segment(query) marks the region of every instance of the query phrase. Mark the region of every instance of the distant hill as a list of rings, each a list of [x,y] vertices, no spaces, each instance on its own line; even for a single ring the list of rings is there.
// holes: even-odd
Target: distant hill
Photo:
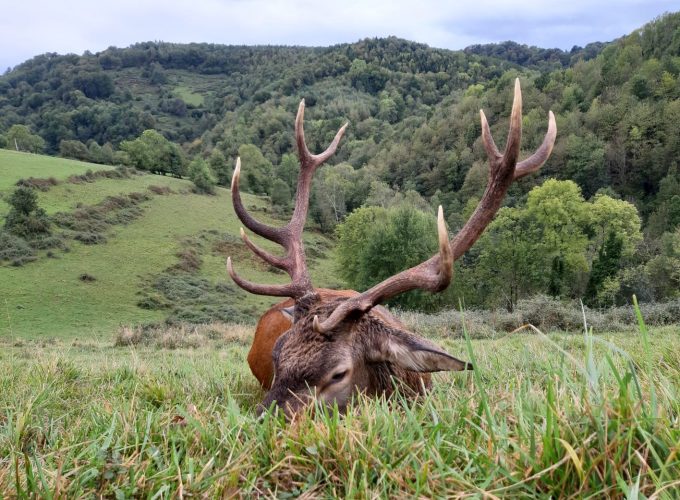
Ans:
[[[548,49],[525,45],[510,41],[500,43],[472,45],[464,49],[464,53],[501,59],[526,68],[532,68],[547,71],[561,69],[569,67],[580,60],[589,60],[595,58],[610,43],[596,42],[590,43],[584,48],[575,46],[569,51],[564,51],[556,48]]]
[[[284,153],[293,150],[292,123],[299,99],[305,96],[315,148],[329,140],[343,120],[352,123],[336,161],[348,161],[355,169],[373,164],[387,184],[416,189],[427,198],[437,191],[454,194],[462,202],[460,190],[475,160],[483,160],[475,143],[478,133],[476,109],[483,106],[492,120],[508,112],[508,84],[517,74],[524,80],[526,111],[557,111],[560,128],[558,145],[546,173],[576,179],[589,194],[606,185],[624,196],[634,198],[644,213],[651,212],[660,181],[675,160],[675,137],[661,130],[676,122],[667,104],[678,98],[679,14],[666,14],[629,35],[609,44],[597,42],[568,51],[523,46],[513,42],[472,46],[462,51],[442,50],[396,38],[372,39],[329,47],[233,46],[147,42],[80,56],[49,54],[36,56],[0,78],[0,134],[16,123],[26,124],[45,139],[47,153],[58,153],[62,139],[118,146],[122,140],[135,138],[146,128],[156,128],[171,140],[183,145],[190,156],[220,149],[227,158],[233,158],[241,144],[254,144],[276,166]],[[604,150],[600,174],[573,171],[578,168],[572,157],[584,141],[596,150]],[[531,126],[524,131],[527,148],[540,140],[542,120],[531,114]]]
[[[558,136],[552,155],[540,172],[513,186],[505,200],[510,207],[523,206],[531,189],[552,177],[576,182],[586,200],[602,193],[634,204],[642,219],[645,238],[633,257],[619,264],[618,300],[636,294],[659,299],[678,296],[673,249],[680,217],[680,12],[661,16],[622,38],[565,51],[523,46],[512,42],[473,46],[463,51],[443,50],[396,38],[370,39],[329,47],[233,46],[148,42],[81,56],[46,54],[31,59],[0,78],[0,147],[12,147],[18,123],[44,139],[44,152],[67,155],[81,150],[80,158],[94,158],[103,151],[117,162],[140,166],[120,144],[153,127],[182,148],[185,163],[194,158],[209,159],[223,186],[228,186],[234,157],[243,156],[245,190],[269,196],[283,207],[292,197],[297,169],[293,130],[296,111],[302,97],[306,101],[305,128],[310,150],[322,151],[345,121],[350,124],[335,157],[317,173],[310,203],[310,217],[327,234],[357,207],[402,196],[425,211],[442,204],[451,231],[459,229],[485,187],[487,162],[480,138],[479,108],[483,108],[501,148],[507,132],[513,82],[519,77],[523,91],[523,155],[532,151],[543,141],[549,109],[557,116]],[[657,294],[654,284],[666,277],[674,281]],[[474,268],[478,256],[471,253],[464,264]],[[34,138],[32,147],[40,149],[41,138]],[[118,180],[135,184],[138,178]]]

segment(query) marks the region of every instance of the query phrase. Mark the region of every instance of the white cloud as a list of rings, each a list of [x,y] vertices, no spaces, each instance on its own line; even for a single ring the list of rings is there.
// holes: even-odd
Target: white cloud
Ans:
[[[461,48],[471,44],[508,40],[548,47],[570,48],[574,44],[583,45],[592,41],[607,41],[627,33],[662,13],[678,7],[668,0],[610,0],[598,2],[578,0],[568,2],[480,0],[470,2],[425,0],[350,0],[324,3],[310,0],[130,0],[109,1],[75,0],[60,2],[52,0],[27,0],[4,7],[0,23],[0,66],[14,65],[34,55],[46,52],[81,53],[85,50],[100,51],[111,45],[124,46],[140,41],[203,42],[234,44],[269,44],[326,45],[354,41],[366,37],[394,35],[438,47]]]

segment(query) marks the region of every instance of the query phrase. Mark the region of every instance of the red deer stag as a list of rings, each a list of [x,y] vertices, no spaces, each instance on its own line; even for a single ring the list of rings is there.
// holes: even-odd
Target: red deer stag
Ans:
[[[260,407],[264,409],[275,403],[289,417],[314,399],[338,405],[343,410],[354,393],[362,392],[368,395],[391,394],[396,385],[412,393],[421,393],[431,385],[429,372],[472,369],[471,365],[448,354],[432,342],[410,332],[385,309],[376,305],[399,294],[416,289],[440,292],[451,282],[453,263],[473,245],[494,217],[513,181],[538,170],[551,154],[556,135],[555,117],[550,111],[548,130],[542,144],[534,154],[518,163],[521,139],[522,101],[519,80],[516,80],[507,144],[502,155],[496,147],[484,113],[480,110],[483,143],[490,164],[488,184],[478,206],[458,234],[449,241],[441,207],[438,212],[439,251],[430,259],[391,277],[362,293],[313,289],[307,268],[302,238],[313,174],[335,151],[347,125],[341,128],[326,151],[312,156],[306,145],[303,127],[304,99],[300,104],[295,123],[295,135],[300,164],[294,211],[291,220],[283,227],[268,226],[254,219],[244,208],[239,191],[240,160],[237,160],[231,186],[233,206],[237,215],[246,227],[255,233],[282,246],[286,251],[285,256],[276,256],[257,246],[241,231],[242,240],[260,259],[290,274],[291,282],[283,285],[266,285],[253,283],[242,278],[235,272],[230,257],[227,261],[228,272],[238,286],[251,293],[290,298],[270,309],[261,319],[249,360],[254,373],[265,387],[271,386]],[[282,309],[293,304],[294,321],[283,320]],[[272,383],[272,361],[275,375]]]

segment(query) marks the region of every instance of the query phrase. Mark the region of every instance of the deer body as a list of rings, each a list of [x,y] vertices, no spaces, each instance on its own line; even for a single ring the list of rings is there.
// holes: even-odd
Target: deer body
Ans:
[[[317,155],[311,154],[306,145],[303,126],[304,100],[300,103],[295,123],[295,135],[300,167],[292,219],[283,227],[268,226],[254,219],[244,207],[239,193],[240,159],[236,162],[231,188],[234,210],[245,226],[258,235],[282,245],[286,253],[282,256],[274,255],[254,244],[241,228],[241,236],[245,244],[257,255],[271,265],[287,272],[292,282],[284,285],[255,284],[242,278],[234,270],[231,258],[227,260],[227,270],[235,283],[251,293],[289,298],[270,309],[261,319],[248,359],[251,369],[263,386],[269,389],[260,408],[279,407],[290,417],[313,399],[336,405],[344,409],[354,394],[390,395],[397,386],[409,393],[420,393],[430,386],[429,372],[471,370],[471,365],[450,355],[430,341],[410,332],[379,303],[415,288],[439,293],[451,283],[454,262],[470,248],[495,216],[512,182],[539,169],[551,153],[556,134],[554,115],[549,111],[549,126],[544,141],[534,154],[520,162],[521,122],[522,101],[519,80],[516,80],[507,142],[503,154],[497,149],[484,114],[480,111],[483,144],[489,161],[489,180],[485,191],[476,209],[456,236],[450,240],[440,205],[437,217],[439,251],[430,259],[391,277],[363,292],[314,289],[307,268],[302,235],[308,209],[312,178],[316,169],[334,154],[347,126],[341,128],[326,151]]]

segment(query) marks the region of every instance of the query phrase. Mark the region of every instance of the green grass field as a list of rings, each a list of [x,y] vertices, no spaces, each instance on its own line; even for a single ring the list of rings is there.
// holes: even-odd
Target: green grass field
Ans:
[[[269,415],[259,422],[253,411],[262,394],[244,361],[251,329],[231,325],[191,348],[113,347],[112,341],[0,341],[0,490],[17,497],[63,498],[108,497],[112,498],[257,497],[431,498],[464,497],[676,498],[680,492],[680,354],[676,329],[656,329],[647,336],[614,334],[596,336],[516,333],[497,340],[434,339],[455,355],[475,360],[475,372],[436,375],[432,393],[417,401],[369,401],[359,397],[345,417],[318,409],[315,415],[305,413],[291,425]]]
[[[99,179],[95,182],[79,184],[63,183],[39,194],[39,203],[50,213],[73,210],[77,204],[96,204],[108,196],[148,191],[150,185],[170,187],[174,194],[153,197],[142,204],[143,216],[129,224],[115,226],[107,235],[106,244],[88,246],[75,241],[70,244],[71,252],[57,254],[57,258],[41,258],[22,267],[0,266],[0,334],[17,337],[64,338],[93,338],[110,335],[121,325],[158,321],[166,315],[163,311],[145,310],[137,306],[142,288],[147,280],[175,263],[181,241],[202,231],[214,231],[238,237],[240,225],[233,212],[229,191],[219,188],[215,197],[190,194],[191,182],[155,175],[142,175],[127,179]],[[239,241],[235,249],[235,266],[247,278],[260,281],[283,282],[288,276],[267,272]],[[29,155],[32,161],[43,161],[42,175],[64,178],[73,173],[82,173],[92,165],[79,162],[65,163],[58,159]],[[214,282],[229,282],[225,264],[226,256],[206,253],[200,275]],[[277,299],[242,294],[238,304],[241,309],[254,311],[253,323],[259,313],[267,309]],[[311,272],[316,282],[321,286],[333,283],[330,259],[323,257],[314,261]],[[326,239],[312,232],[305,236],[309,246],[327,246]],[[262,209],[267,205],[261,199],[246,194],[244,198],[247,205]],[[83,273],[94,277],[95,281],[83,282],[79,278]],[[278,246],[262,241],[264,247],[276,252]],[[257,216],[272,223],[278,223],[259,211]],[[82,167],[80,171],[74,170],[74,164]],[[0,193],[9,193],[9,187]]]
[[[167,313],[136,306],[150,279],[177,263],[179,250],[203,246],[199,276],[214,283],[228,281],[222,253],[210,251],[204,236],[239,235],[227,190],[219,189],[216,196],[191,195],[188,181],[145,175],[80,184],[62,183],[40,194],[40,203],[51,214],[101,202],[108,196],[145,192],[153,185],[172,188],[172,194],[153,195],[141,204],[141,216],[109,229],[105,244],[89,246],[69,240],[70,251],[48,258],[43,254],[22,267],[0,266],[0,498],[125,498],[246,497],[445,498],[471,496],[477,498],[680,498],[680,330],[674,326],[635,333],[549,334],[528,330],[471,341],[456,333],[444,316],[404,315],[403,320],[415,331],[435,340],[455,356],[473,361],[476,371],[435,375],[433,392],[416,401],[357,399],[345,417],[320,407],[309,411],[290,424],[270,414],[258,421],[254,409],[263,396],[245,361],[256,317],[276,299],[234,292],[231,302],[250,315],[250,324],[210,324],[199,328],[158,326],[152,341],[132,345],[121,342],[134,324],[161,321]],[[335,284],[328,240],[309,230],[305,242],[314,255],[311,277],[318,286]],[[32,174],[16,175],[65,178],[93,167],[84,163],[24,155]],[[227,238],[227,250],[234,253],[236,271],[255,281],[282,282],[288,277],[270,272],[240,245]],[[254,206],[258,218],[271,222],[264,199],[245,195],[246,206]],[[6,195],[14,184],[3,177],[0,195]],[[0,161],[14,154],[0,151]]]
[[[183,85],[178,85],[173,91],[176,96],[180,98],[186,103],[197,107],[203,105],[204,101],[204,97],[200,94],[195,92],[190,88]]]
[[[89,169],[94,170],[107,169],[112,167],[62,158],[55,158],[4,149],[0,149],[0,191],[4,191],[13,186],[19,179],[32,177],[39,178],[46,178],[53,177],[57,179],[65,179],[72,175],[81,174]]]

